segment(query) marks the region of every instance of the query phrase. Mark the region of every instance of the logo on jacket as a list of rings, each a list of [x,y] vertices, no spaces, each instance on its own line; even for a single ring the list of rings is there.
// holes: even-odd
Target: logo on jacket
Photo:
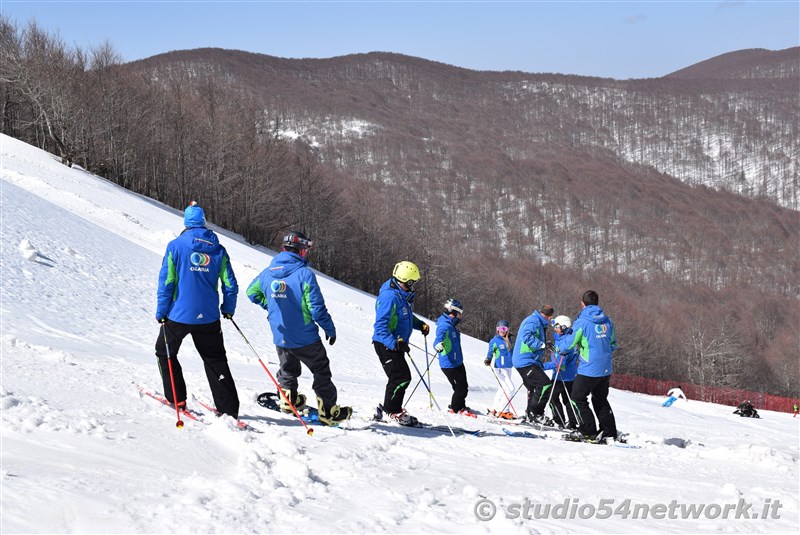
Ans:
[[[287,287],[286,282],[282,280],[273,280],[270,285],[272,293],[271,297],[276,298],[287,298],[284,292],[286,291]]]
[[[196,271],[209,272],[208,266],[211,261],[211,257],[208,255],[203,253],[193,252],[190,257],[190,261],[193,267],[190,267],[190,271]]]
[[[597,334],[597,338],[605,338],[608,330],[608,326],[603,324],[596,324],[595,327],[595,331]]]

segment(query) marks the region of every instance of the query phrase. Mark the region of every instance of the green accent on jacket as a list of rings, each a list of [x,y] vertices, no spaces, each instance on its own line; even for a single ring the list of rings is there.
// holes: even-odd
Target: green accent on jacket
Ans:
[[[301,306],[304,318],[304,322],[306,325],[310,324],[313,320],[312,316],[310,300],[310,294],[311,288],[308,283],[304,282],[303,287],[302,304]]]
[[[573,342],[569,349],[578,348],[579,354],[582,359],[586,362],[590,361],[589,360],[589,352],[588,341],[583,333],[582,328],[578,328],[575,332]]]
[[[232,288],[232,284],[228,273],[229,259],[226,254],[223,258],[219,275],[220,279],[226,288]]]
[[[261,287],[259,278],[257,278],[248,288],[246,293],[248,297],[254,296],[262,307],[266,307],[267,303],[267,299]]]
[[[168,271],[167,276],[165,282],[165,286],[169,286],[170,284],[174,284],[173,293],[172,297],[173,301],[177,300],[178,286],[178,278],[176,266],[173,258],[173,254],[170,250],[167,261],[168,265]]]

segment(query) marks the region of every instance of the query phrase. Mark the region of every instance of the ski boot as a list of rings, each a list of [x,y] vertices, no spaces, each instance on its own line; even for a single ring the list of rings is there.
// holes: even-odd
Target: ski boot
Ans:
[[[590,441],[591,437],[583,434],[583,433],[576,429],[567,434],[563,436],[564,440],[576,442],[585,442]]]
[[[536,414],[528,413],[527,416],[529,422],[543,427],[558,427],[554,421],[543,414]]]
[[[294,405],[294,408],[300,413],[306,406],[306,395],[297,392],[293,397],[291,389],[282,389],[287,399],[291,400]],[[278,393],[279,399],[279,407],[282,413],[292,414],[294,412],[291,407],[280,393]]]
[[[352,407],[340,407],[339,405],[335,404],[326,409],[323,400],[317,396],[318,406],[318,417],[320,422],[328,426],[335,426],[351,417],[352,413]]]
[[[414,427],[419,425],[417,418],[408,414],[404,408],[400,412],[394,413],[385,412],[385,414],[389,417],[390,421],[397,423],[398,425],[405,426]],[[384,408],[380,405],[378,405],[375,419],[379,421],[383,421]]]

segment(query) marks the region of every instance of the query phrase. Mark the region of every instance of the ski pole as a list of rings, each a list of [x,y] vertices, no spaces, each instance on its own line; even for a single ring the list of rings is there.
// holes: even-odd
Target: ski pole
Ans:
[[[288,398],[285,393],[253,347],[249,342],[244,334],[233,319],[232,317],[228,318],[242,337],[251,350],[278,390],[281,396],[291,408],[294,414],[305,428],[308,435],[313,437],[313,428],[309,427],[299,414],[293,403]]]
[[[439,411],[442,415],[446,425],[454,438],[456,436],[445,415],[432,393],[430,389],[424,379],[422,374],[411,356],[409,351],[407,354],[409,359],[428,390],[431,398]]]
[[[167,355],[170,378],[173,396],[173,403],[175,407],[177,420],[176,425],[178,429],[184,428],[184,423],[180,417],[180,411],[178,405],[177,395],[174,378],[173,367],[166,334],[166,323],[162,323],[162,331]]]
[[[419,385],[423,383],[422,376],[418,381],[407,398],[403,407],[404,409],[408,404]],[[427,366],[426,371],[428,375],[429,379],[428,380],[430,384],[430,372],[429,374],[430,366],[433,361],[427,359],[428,354],[426,351],[426,356]],[[422,349],[413,344],[409,344],[409,345],[421,350]],[[427,347],[427,339],[426,341],[426,349]],[[429,407],[432,409],[432,406]]]
[[[582,420],[580,416],[576,411],[575,407],[575,403],[572,399],[570,393],[566,388],[565,382],[562,379],[562,385],[564,386],[564,390],[569,401],[570,407],[572,411],[573,415],[578,423],[582,423]]]
[[[428,349],[427,338],[427,334],[424,337],[425,346],[426,364],[426,371],[428,378],[428,385],[432,384],[430,377],[430,362]],[[429,387],[429,410],[432,410],[433,406],[432,405],[432,394]]]
[[[549,407],[553,416],[557,416],[555,409],[551,405],[551,403],[555,389],[556,389],[557,379],[560,372],[560,367],[563,360],[563,355],[559,354],[560,358],[555,371],[551,388],[551,391],[547,402],[546,407]],[[562,424],[563,422],[563,416],[562,419]]]
[[[506,391],[498,377],[495,371],[493,366],[489,366],[494,376],[505,396],[507,400],[507,405],[511,405],[510,406],[515,415],[517,415],[517,412],[513,406],[507,392]]]
[[[518,387],[514,393],[510,398],[507,403],[503,408],[504,409],[500,412],[505,412],[506,409],[510,406],[511,402],[525,385],[523,380],[521,385]]]

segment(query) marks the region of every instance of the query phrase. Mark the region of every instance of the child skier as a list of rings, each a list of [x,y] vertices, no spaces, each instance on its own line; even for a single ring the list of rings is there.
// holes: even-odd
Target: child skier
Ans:
[[[461,320],[460,317],[463,313],[463,306],[458,300],[450,298],[445,302],[443,314],[437,319],[437,331],[434,343],[434,348],[438,354],[440,367],[453,388],[453,393],[449,407],[453,413],[469,415],[473,412],[466,407],[465,402],[468,392],[468,385],[466,371],[463,360],[460,337],[460,331],[457,327]]]
[[[562,315],[555,318],[553,322],[555,351],[552,360],[544,365],[544,370],[558,370],[553,393],[552,410],[557,424],[573,429],[577,429],[578,423],[577,408],[571,398],[572,386],[578,370],[578,351],[574,348],[570,349],[574,337],[574,333],[571,327],[572,323],[569,317]],[[566,419],[561,412],[561,402],[566,409]]]
[[[416,426],[419,420],[407,413],[403,406],[405,393],[411,379],[410,369],[405,360],[405,354],[411,352],[408,343],[413,329],[420,330],[425,337],[429,332],[429,326],[413,314],[413,303],[415,295],[414,286],[420,278],[420,272],[417,266],[409,261],[401,261],[396,264],[393,270],[392,277],[381,286],[376,303],[376,317],[372,339],[374,348],[388,380],[385,390],[384,403],[379,407],[380,411],[387,414],[393,421],[405,426]]]
[[[499,383],[499,387],[494,397],[490,413],[504,419],[512,419],[516,416],[514,408],[510,403],[510,398],[516,390],[512,377],[512,344],[508,320],[499,320],[496,326],[496,334],[490,341],[487,356],[483,363],[491,367]]]

